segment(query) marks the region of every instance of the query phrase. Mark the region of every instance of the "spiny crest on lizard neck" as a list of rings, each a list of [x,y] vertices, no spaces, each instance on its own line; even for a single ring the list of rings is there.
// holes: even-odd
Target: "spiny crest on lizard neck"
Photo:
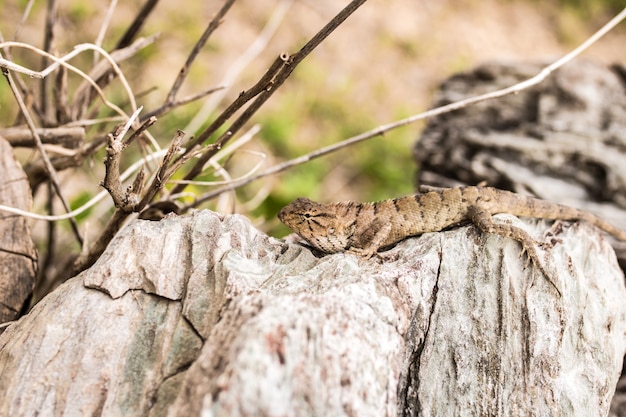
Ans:
[[[355,219],[353,211],[363,204],[351,202],[324,204],[318,203],[306,198],[298,198],[280,211],[278,216],[281,221],[317,249],[327,253],[333,253],[348,250],[355,225]]]

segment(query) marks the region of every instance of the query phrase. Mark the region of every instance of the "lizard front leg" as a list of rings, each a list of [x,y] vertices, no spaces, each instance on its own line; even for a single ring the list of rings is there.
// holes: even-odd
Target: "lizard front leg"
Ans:
[[[391,222],[380,219],[375,219],[374,221],[362,226],[362,230],[355,230],[348,252],[362,257],[368,259],[377,254],[378,251],[389,235],[392,228]]]
[[[524,230],[518,227],[510,225],[497,223],[493,222],[491,214],[477,205],[473,205],[468,208],[468,215],[471,221],[484,233],[496,234],[501,236],[516,239],[521,245],[523,250],[528,256],[533,265],[537,267],[561,296],[561,293],[553,280],[540,261],[536,248],[537,242]]]

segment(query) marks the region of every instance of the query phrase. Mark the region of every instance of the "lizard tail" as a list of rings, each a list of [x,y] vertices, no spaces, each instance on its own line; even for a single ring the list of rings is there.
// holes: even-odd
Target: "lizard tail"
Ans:
[[[626,241],[626,231],[618,228],[598,217],[588,212],[582,212],[581,220],[587,221],[597,227],[610,234],[616,238],[622,241]]]
[[[590,212],[534,198],[528,198],[526,205],[530,212],[526,214],[520,213],[521,216],[530,215],[530,217],[536,217],[553,220],[559,220],[573,221],[580,220],[588,222],[609,234],[622,241],[626,241],[626,231],[618,228]]]

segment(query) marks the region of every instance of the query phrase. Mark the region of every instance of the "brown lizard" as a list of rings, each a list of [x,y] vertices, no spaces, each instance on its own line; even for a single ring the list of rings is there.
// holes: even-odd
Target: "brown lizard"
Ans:
[[[492,214],[506,213],[518,216],[558,220],[581,220],[589,222],[622,241],[626,241],[626,232],[615,227],[591,213],[539,199],[489,187],[466,186],[466,187],[442,189],[373,203],[343,202],[323,204],[300,197],[282,209],[278,215],[279,219],[315,248],[325,253],[348,252],[368,258],[374,255],[381,249],[386,248],[408,237],[441,230],[468,220],[477,226],[481,231],[512,238],[519,241],[533,263],[548,277],[539,259],[535,246],[537,242],[523,229],[511,225],[492,222]]]

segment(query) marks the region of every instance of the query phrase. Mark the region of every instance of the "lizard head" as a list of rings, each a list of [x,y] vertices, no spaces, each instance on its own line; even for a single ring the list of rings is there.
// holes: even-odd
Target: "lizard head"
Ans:
[[[321,204],[305,198],[298,198],[280,211],[278,216],[281,221],[295,232],[312,246],[325,253],[334,253],[343,251],[348,248],[351,234],[349,229],[353,223],[347,223],[341,218],[333,204]]]

